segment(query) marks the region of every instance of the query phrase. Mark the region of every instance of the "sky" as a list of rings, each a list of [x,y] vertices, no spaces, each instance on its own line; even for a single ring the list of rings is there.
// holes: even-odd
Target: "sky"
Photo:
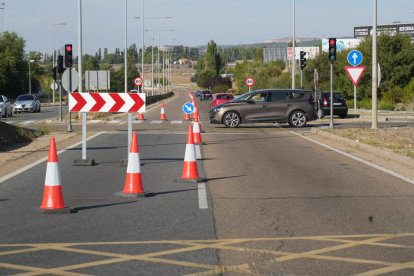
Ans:
[[[124,0],[82,0],[82,53],[94,54],[99,48],[108,48],[110,52],[117,48],[123,49],[125,44],[125,18],[127,18],[128,44],[136,43],[139,49],[142,44],[142,23],[146,29],[144,45],[159,44],[194,46],[206,45],[212,39],[219,45],[232,45],[260,43],[268,39],[292,36],[293,28],[293,0]],[[5,8],[0,10],[3,31],[13,31],[26,40],[26,51],[38,51],[44,53],[52,53],[54,43],[57,49],[66,43],[74,44],[74,54],[77,54],[78,34],[78,0],[0,0],[0,9],[3,2]],[[353,36],[353,26],[373,25],[373,0],[295,0],[296,13],[296,36],[321,38]],[[414,23],[414,9],[413,0],[377,0],[378,10],[378,24],[388,24],[396,21]],[[127,17],[125,14],[127,1]],[[67,23],[60,27],[59,23]]]

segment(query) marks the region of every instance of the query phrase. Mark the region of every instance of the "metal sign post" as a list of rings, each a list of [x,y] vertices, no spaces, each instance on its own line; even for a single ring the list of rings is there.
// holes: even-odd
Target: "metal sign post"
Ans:
[[[333,61],[331,61],[330,64],[330,123],[329,127],[332,128],[334,127],[333,116]]]

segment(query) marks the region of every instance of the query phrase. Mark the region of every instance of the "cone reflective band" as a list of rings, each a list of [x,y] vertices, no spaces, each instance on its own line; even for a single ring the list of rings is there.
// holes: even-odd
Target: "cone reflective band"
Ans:
[[[46,210],[58,210],[66,208],[63,197],[63,193],[61,183],[61,179],[59,166],[58,161],[55,138],[53,136],[50,141],[49,151],[48,158],[45,181],[44,191],[42,203],[40,208]]]

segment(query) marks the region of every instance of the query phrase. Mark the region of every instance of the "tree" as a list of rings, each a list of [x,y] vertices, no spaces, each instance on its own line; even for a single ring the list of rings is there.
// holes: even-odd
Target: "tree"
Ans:
[[[214,71],[216,76],[219,76],[220,73],[224,67],[224,65],[221,54],[219,52],[217,46],[217,45],[213,40],[208,43],[207,53],[206,51],[205,60],[206,68]]]
[[[5,94],[9,97],[15,97],[20,94],[25,90],[25,82],[26,76],[28,72],[28,67],[27,62],[24,61],[24,52],[25,42],[23,38],[19,37],[16,33],[12,32],[3,32],[0,36],[0,91]]]

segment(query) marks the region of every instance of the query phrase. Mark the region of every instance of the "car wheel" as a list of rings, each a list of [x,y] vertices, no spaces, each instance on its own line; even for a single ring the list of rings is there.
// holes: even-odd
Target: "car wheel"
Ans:
[[[37,112],[40,113],[41,111],[41,109],[40,104]]]
[[[5,110],[4,114],[1,116],[4,118],[8,117],[7,116],[7,110]]]
[[[229,111],[231,112],[226,113],[223,118],[223,122],[226,127],[235,128],[239,125],[241,120],[239,114],[233,111]]]
[[[303,127],[305,126],[307,122],[307,118],[304,112],[299,110],[297,111],[292,112],[289,118],[289,125],[293,127]]]

